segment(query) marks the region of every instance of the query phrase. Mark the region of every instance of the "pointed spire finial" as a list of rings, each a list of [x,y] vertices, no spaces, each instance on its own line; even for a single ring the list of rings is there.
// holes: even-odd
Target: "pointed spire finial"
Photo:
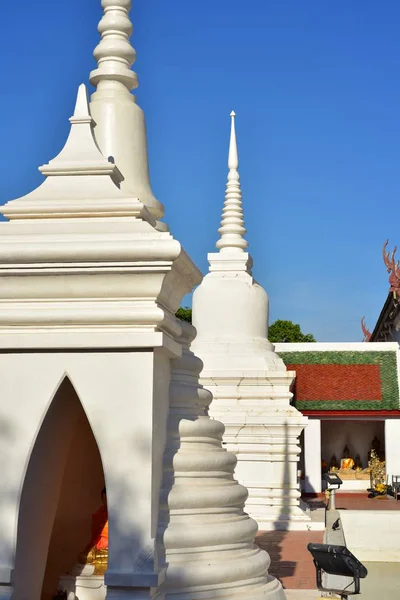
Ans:
[[[243,238],[246,231],[244,224],[242,201],[242,195],[238,170],[238,153],[235,126],[235,120],[236,114],[233,110],[230,114],[231,120],[231,130],[228,161],[229,170],[225,196],[225,201],[222,215],[221,226],[218,230],[221,236],[216,245],[218,249],[223,252],[229,250],[231,251],[242,252],[248,247],[248,242]]]
[[[67,140],[63,148],[59,154],[47,164],[38,169],[46,176],[51,176],[78,170],[84,172],[87,170],[94,170],[98,173],[103,172],[113,177],[116,183],[120,182],[122,177],[116,166],[103,156],[96,143],[93,134],[93,128],[94,122],[90,114],[87,91],[86,85],[81,84],[78,89],[77,97],[73,116],[69,120],[71,124],[70,132]]]
[[[228,165],[229,169],[238,169],[238,154],[236,138],[235,124],[235,120],[236,114],[233,110],[230,114],[231,120],[231,130],[230,145],[229,150]]]
[[[129,91],[138,87],[138,81],[137,74],[130,69],[136,58],[136,53],[129,40],[133,30],[133,26],[129,16],[129,12],[132,6],[132,0],[102,0],[103,16],[98,26],[98,30],[102,39],[94,51],[94,56],[99,65],[90,75],[90,83],[97,88],[104,81],[108,86],[111,81],[119,87],[122,85]]]
[[[141,201],[122,191],[120,187],[123,176],[111,157],[107,159],[101,152],[95,140],[93,131],[94,121],[90,113],[86,86],[82,84],[78,90],[74,114],[70,119],[71,126],[68,138],[61,152],[47,164],[38,169],[46,178],[42,184],[24,197],[13,200],[1,207],[1,211],[8,219],[58,219],[131,217],[145,220],[155,228],[157,222]]]
[[[88,99],[87,90],[85,84],[81,84],[78,89],[74,112],[73,116],[69,119],[71,123],[82,122],[88,122],[92,124],[93,120],[90,115]]]

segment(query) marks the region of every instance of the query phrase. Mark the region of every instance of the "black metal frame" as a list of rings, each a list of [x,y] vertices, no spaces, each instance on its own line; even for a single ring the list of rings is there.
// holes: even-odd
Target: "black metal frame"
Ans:
[[[313,561],[316,568],[316,576],[317,588],[322,591],[328,591],[340,594],[342,598],[347,598],[348,595],[355,595],[360,593],[360,579],[366,577],[368,573],[366,567],[344,546],[324,544],[309,543],[307,547],[313,558]],[[346,592],[346,588],[342,590],[324,588],[322,584],[322,572],[329,574],[353,578],[354,582],[354,590]]]
[[[338,487],[334,489],[339,489],[343,482],[337,474],[328,472],[323,475],[323,479],[330,485],[335,485]]]

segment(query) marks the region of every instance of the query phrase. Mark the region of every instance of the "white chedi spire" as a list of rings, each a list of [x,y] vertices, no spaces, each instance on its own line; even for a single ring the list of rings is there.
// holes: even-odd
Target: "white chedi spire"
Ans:
[[[130,69],[136,58],[136,53],[130,42],[130,37],[133,31],[133,27],[129,15],[132,4],[131,0],[102,0],[103,16],[98,26],[98,30],[102,39],[94,51],[94,56],[99,66],[90,75],[90,81],[93,86],[97,87],[102,84],[110,81],[121,84],[129,91],[138,87],[138,81],[137,74]]]
[[[131,0],[102,0],[103,15],[98,26],[101,39],[94,51],[97,67],[90,75],[90,82],[97,89],[91,96],[90,108],[91,114],[96,124],[94,131],[95,138],[103,155],[107,157],[112,156],[123,176],[120,186],[124,193],[135,197],[144,204],[155,219],[161,219],[164,213],[164,207],[156,198],[152,192],[149,173],[146,130],[144,114],[130,91],[138,87],[138,77],[131,68],[136,58],[136,53],[130,42],[133,27],[129,14],[132,4]]]
[[[246,230],[244,226],[244,220],[242,202],[242,194],[238,169],[239,162],[235,126],[235,119],[236,115],[233,110],[230,114],[231,120],[231,130],[228,163],[229,170],[226,189],[224,206],[222,214],[221,226],[218,230],[221,236],[216,245],[221,252],[231,251],[238,252],[242,252],[249,246],[244,237]]]

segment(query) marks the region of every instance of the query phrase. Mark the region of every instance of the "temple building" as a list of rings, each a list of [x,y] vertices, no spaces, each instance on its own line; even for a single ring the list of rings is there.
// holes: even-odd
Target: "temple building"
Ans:
[[[392,476],[400,475],[400,452],[398,442],[400,435],[400,398],[399,394],[400,360],[399,346],[400,340],[400,263],[395,259],[396,248],[391,252],[387,251],[388,239],[382,249],[384,264],[389,275],[389,290],[387,298],[372,333],[366,327],[364,318],[360,321],[365,341],[361,343],[338,343],[276,344],[276,350],[284,361],[288,370],[296,372],[296,378],[292,387],[293,397],[292,402],[309,420],[301,439],[302,451],[299,464],[301,490],[305,493],[320,493],[323,487],[322,475],[329,470],[338,472],[343,480],[342,490],[355,491],[371,488],[371,470],[369,465],[372,450],[384,468],[387,483],[391,484]]]
[[[400,304],[391,291],[390,291],[374,328],[368,341],[373,342],[382,342],[395,341],[400,344]]]
[[[210,271],[193,294],[193,321],[198,333],[192,347],[204,363],[200,381],[214,393],[210,413],[225,424],[225,446],[238,456],[237,476],[250,491],[245,510],[257,520],[261,529],[306,529],[312,526],[300,509],[300,493],[320,493],[323,489],[323,474],[330,470],[338,471],[343,480],[342,491],[366,491],[371,485],[371,450],[375,452],[385,469],[387,482],[400,473],[400,453],[397,442],[400,436],[399,355],[400,315],[399,311],[400,283],[399,263],[395,261],[395,250],[390,254],[383,247],[383,259],[389,274],[389,295],[372,337],[362,320],[365,342],[331,343],[270,344],[268,340],[268,296],[252,275],[253,262],[248,252],[238,165],[238,153],[234,115],[232,111],[231,135],[228,160],[228,178],[216,253],[209,254]]]
[[[399,354],[400,316],[398,298],[400,294],[399,263],[383,247],[383,259],[389,274],[389,295],[372,336],[362,322],[365,341],[352,343],[282,343],[272,346],[268,341],[268,297],[252,276],[253,261],[248,253],[238,166],[238,154],[234,113],[232,113],[231,136],[228,161],[228,179],[217,248],[219,252],[208,255],[210,271],[193,295],[193,321],[198,333],[192,347],[205,364],[200,381],[214,393],[210,413],[225,424],[225,445],[238,456],[237,475],[250,491],[245,510],[257,520],[261,529],[306,529],[312,526],[299,508],[300,493],[311,494],[323,492],[323,474],[330,470],[338,472],[343,480],[342,491],[366,491],[371,485],[370,452],[375,452],[386,472],[386,479],[390,484],[392,475],[400,475],[400,454],[397,441],[400,437]]]
[[[375,450],[385,464],[388,480],[400,473],[400,452],[398,442],[400,431],[399,367],[400,361],[399,346],[396,342],[374,343],[330,343],[276,344],[276,350],[290,370],[296,371],[296,378],[292,388],[294,406],[309,418],[301,440],[302,451],[299,464],[301,490],[306,493],[320,493],[323,488],[322,475],[329,470],[338,471],[343,481],[342,490],[365,490],[370,487],[370,470],[368,465],[371,449]]]

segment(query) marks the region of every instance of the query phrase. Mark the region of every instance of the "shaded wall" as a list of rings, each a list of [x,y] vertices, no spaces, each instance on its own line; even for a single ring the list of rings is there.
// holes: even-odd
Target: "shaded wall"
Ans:
[[[321,451],[322,457],[329,463],[334,453],[338,461],[342,458],[345,445],[347,444],[350,452],[350,456],[354,459],[358,453],[360,456],[363,468],[368,467],[368,453],[371,447],[371,442],[376,435],[381,443],[381,450],[384,451],[384,421],[373,421],[367,420],[363,421],[341,420],[323,420],[321,423]]]

